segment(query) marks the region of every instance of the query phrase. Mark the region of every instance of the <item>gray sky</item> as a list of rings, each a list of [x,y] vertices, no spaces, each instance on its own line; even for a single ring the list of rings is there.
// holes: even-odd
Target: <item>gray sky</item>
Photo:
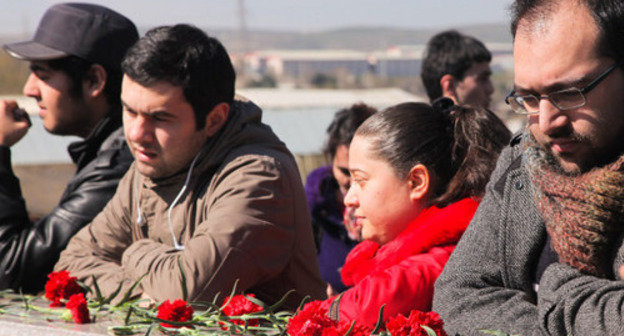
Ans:
[[[507,8],[512,0],[309,0],[245,0],[247,26],[251,29],[262,29],[308,31],[314,31],[349,26],[387,26],[417,28],[425,27],[434,28],[480,23],[503,23],[508,22]],[[82,0],[82,2],[98,3],[114,9],[129,17],[140,27],[147,28],[163,24],[188,23],[207,28],[236,28],[239,24],[237,0],[102,0],[98,1]],[[43,12],[51,5],[62,1],[48,0],[11,0],[4,1],[0,15],[0,35],[33,32]]]

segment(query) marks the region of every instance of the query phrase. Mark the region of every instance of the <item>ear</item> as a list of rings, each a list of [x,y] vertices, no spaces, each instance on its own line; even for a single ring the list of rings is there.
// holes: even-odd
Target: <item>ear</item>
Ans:
[[[209,137],[217,133],[225,123],[229,114],[230,106],[229,104],[223,102],[216,105],[206,116],[206,121],[205,125],[204,130]]]
[[[455,79],[452,75],[448,74],[443,75],[440,80],[440,84],[442,91],[442,96],[445,97],[452,99],[457,105],[456,86],[456,81]]]
[[[83,92],[90,98],[96,98],[103,95],[104,89],[107,79],[107,72],[101,65],[97,64],[93,64],[87,73],[83,81]]]
[[[410,189],[410,199],[413,201],[423,201],[428,192],[430,187],[431,177],[428,170],[425,166],[421,164],[417,164],[409,171],[408,181]]]

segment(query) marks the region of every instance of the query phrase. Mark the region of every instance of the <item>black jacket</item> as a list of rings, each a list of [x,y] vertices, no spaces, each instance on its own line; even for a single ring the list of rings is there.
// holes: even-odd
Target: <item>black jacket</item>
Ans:
[[[11,288],[16,289],[20,288],[26,292],[35,292],[41,290],[59,256],[71,237],[94,218],[103,208],[116,191],[117,184],[132,162],[133,158],[126,144],[120,121],[105,118],[86,140],[70,144],[68,151],[77,168],[76,173],[69,182],[58,204],[48,215],[34,223],[29,220],[19,182],[12,170],[9,147],[0,146],[0,289]],[[41,192],[45,192],[45,186],[41,186]]]

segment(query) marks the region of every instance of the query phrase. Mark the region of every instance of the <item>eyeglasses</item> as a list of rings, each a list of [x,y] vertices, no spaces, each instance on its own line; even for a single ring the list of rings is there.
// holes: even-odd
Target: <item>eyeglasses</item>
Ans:
[[[505,101],[511,107],[514,112],[521,114],[534,114],[539,113],[539,104],[542,99],[548,99],[556,107],[560,110],[568,110],[584,106],[586,103],[585,95],[593,89],[600,83],[615,69],[622,63],[616,63],[601,74],[590,83],[583,88],[579,88],[573,87],[551,93],[546,95],[536,96],[531,94],[527,95],[517,95],[514,89],[506,96]]]

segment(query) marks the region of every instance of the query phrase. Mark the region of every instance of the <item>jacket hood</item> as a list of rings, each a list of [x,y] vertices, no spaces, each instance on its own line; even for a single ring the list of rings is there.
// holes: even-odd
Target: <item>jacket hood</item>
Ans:
[[[236,155],[248,145],[252,145],[258,148],[269,149],[273,148],[281,151],[287,151],[286,147],[273,132],[269,126],[261,123],[262,110],[255,104],[244,97],[237,95],[230,109],[226,123],[213,137],[209,138],[205,145],[201,148],[190,179],[195,181],[198,175],[204,175],[206,171],[215,172],[226,160],[228,156]],[[190,165],[173,176],[155,179],[145,178],[146,186],[163,186],[183,183],[190,167]]]
[[[365,241],[357,245],[349,254],[341,271],[341,275],[345,285],[351,286],[357,283],[366,276],[386,269],[413,255],[424,253],[433,247],[438,246],[453,245],[458,242],[473,216],[480,202],[472,198],[466,198],[443,208],[433,206],[424,210],[395,239],[382,246],[371,241]]]

